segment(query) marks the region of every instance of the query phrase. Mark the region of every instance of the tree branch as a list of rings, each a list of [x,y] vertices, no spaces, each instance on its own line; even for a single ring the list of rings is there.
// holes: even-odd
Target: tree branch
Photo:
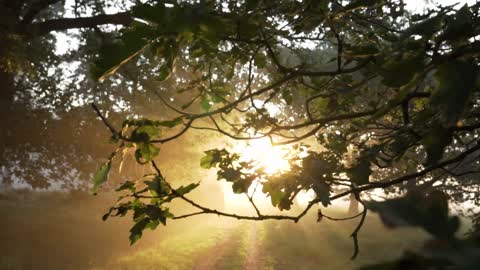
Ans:
[[[122,25],[126,26],[130,25],[133,20],[129,12],[121,12],[123,13],[109,14],[104,14],[90,17],[72,18],[66,18],[47,20],[47,21],[29,24],[22,26],[21,33],[31,39],[36,37],[45,35],[53,31],[62,31],[70,29],[85,28],[92,28],[99,25],[111,24]]]
[[[366,216],[368,210],[367,209],[364,204],[360,198],[359,193],[355,193],[355,196],[357,200],[358,201],[362,204],[363,208],[363,210],[361,214],[361,218],[359,222],[354,230],[351,235],[352,238],[354,243],[354,252],[351,258],[351,260],[353,260],[358,256],[359,252],[358,238],[358,234],[364,223]]]

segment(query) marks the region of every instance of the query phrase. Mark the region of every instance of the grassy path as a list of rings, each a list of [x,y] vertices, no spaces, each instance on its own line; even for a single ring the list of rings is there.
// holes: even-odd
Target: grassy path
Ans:
[[[286,269],[305,270],[322,268],[328,270],[344,270],[355,269],[364,264],[395,258],[405,250],[418,247],[426,235],[414,230],[387,231],[375,216],[370,216],[360,234],[361,255],[353,262],[349,260],[352,250],[352,244],[349,235],[355,223],[320,222],[316,224],[314,216],[308,216],[299,223],[275,221],[259,222],[242,222],[214,217],[196,217],[186,220],[170,221],[166,227],[160,227],[155,231],[146,231],[142,239],[131,248],[128,244],[128,231],[131,224],[123,220],[115,219],[103,223],[100,218],[106,208],[106,204],[98,199],[73,202],[62,198],[47,197],[21,201],[0,200],[0,269],[11,270],[49,269],[76,270],[211,270],[221,269],[256,270],[281,270]]]
[[[209,249],[203,252],[203,253],[194,265],[193,270],[208,270],[215,269],[216,265],[220,262],[221,258],[224,258],[226,253],[231,252],[234,247],[232,244],[233,240],[235,231],[233,227],[225,229],[225,235],[216,245]]]
[[[261,269],[261,264],[260,260],[262,251],[261,244],[261,239],[259,239],[260,236],[258,231],[259,229],[259,224],[251,223],[248,230],[246,243],[247,247],[247,255],[245,260],[244,269],[247,270],[256,270]]]

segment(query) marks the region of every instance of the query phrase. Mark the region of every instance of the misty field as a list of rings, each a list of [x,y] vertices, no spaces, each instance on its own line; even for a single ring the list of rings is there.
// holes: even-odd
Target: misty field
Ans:
[[[117,269],[296,269],[355,269],[365,264],[393,259],[399,256],[406,250],[419,248],[427,235],[418,230],[408,229],[390,231],[383,226],[376,216],[370,215],[359,237],[361,253],[355,261],[350,261],[353,246],[349,235],[355,223],[351,222],[334,222],[326,220],[317,223],[313,213],[297,224],[285,221],[249,222],[206,216],[169,222],[166,227],[160,227],[155,231],[146,231],[142,239],[135,246],[130,246],[128,240],[128,231],[131,225],[126,219],[111,219],[106,222],[101,222],[101,216],[113,199],[107,195],[95,197],[85,194],[76,194],[72,196],[57,193],[53,194],[44,193],[36,194],[5,194],[0,197],[0,240],[0,269],[94,269],[98,270]],[[342,215],[339,211],[331,211],[330,215]]]

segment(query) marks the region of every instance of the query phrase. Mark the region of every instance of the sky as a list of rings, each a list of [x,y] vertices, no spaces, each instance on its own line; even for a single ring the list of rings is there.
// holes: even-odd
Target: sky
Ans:
[[[420,12],[425,8],[433,5],[424,3],[427,1],[423,0],[404,0],[405,4],[407,5],[407,9],[410,10],[417,12]],[[456,7],[458,8],[462,6],[466,3],[469,5],[472,5],[476,3],[476,0],[431,0],[427,2],[436,3],[440,3],[445,6],[451,5],[456,3],[460,3]]]

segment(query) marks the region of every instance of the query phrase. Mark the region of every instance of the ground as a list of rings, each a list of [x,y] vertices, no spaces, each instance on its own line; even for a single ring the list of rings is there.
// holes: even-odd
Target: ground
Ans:
[[[349,260],[353,247],[349,235],[355,223],[351,222],[333,222],[325,220],[317,224],[313,215],[307,217],[297,224],[287,221],[274,221],[262,222],[240,221],[209,216],[169,222],[168,226],[146,232],[141,240],[131,248],[128,243],[128,232],[130,224],[126,219],[113,219],[106,222],[100,220],[111,197],[71,196],[59,194],[27,195],[21,196],[0,196],[0,269],[55,269],[130,270],[167,269],[171,270],[190,269],[202,270],[213,269],[293,269],[297,270],[308,269],[355,269],[362,265],[391,259],[401,255],[404,250],[419,248],[427,235],[418,230],[406,229],[391,231],[383,227],[376,216],[370,215],[360,235],[361,255],[354,261]]]

